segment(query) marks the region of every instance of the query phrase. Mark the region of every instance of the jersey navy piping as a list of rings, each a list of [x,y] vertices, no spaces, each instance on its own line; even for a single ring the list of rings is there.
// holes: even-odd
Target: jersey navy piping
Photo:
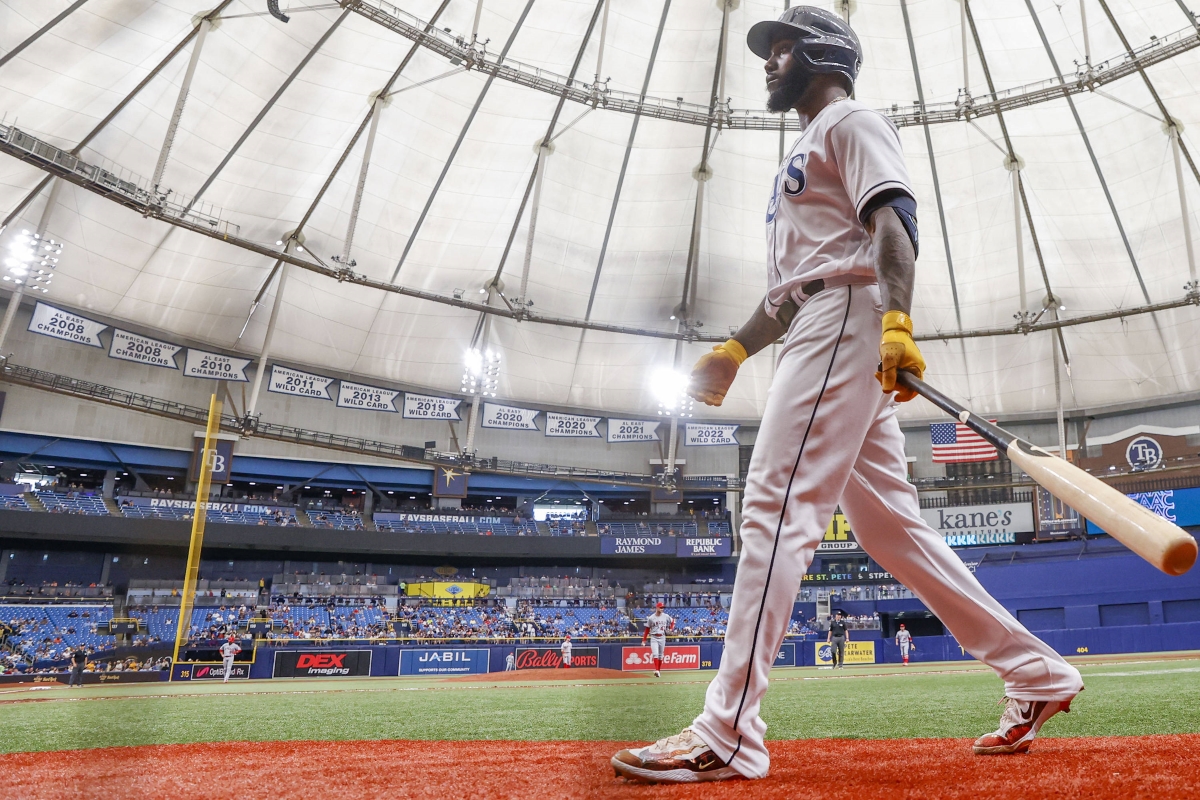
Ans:
[[[736,730],[738,725],[751,680],[754,658],[758,642],[759,634],[783,523],[792,486],[802,458],[809,434],[828,384],[849,316],[851,305],[853,286],[847,285],[847,302],[842,324],[837,337],[823,383],[817,397],[796,458],[781,505],[772,552],[764,584],[747,666],[747,672],[741,699],[732,727]],[[739,752],[742,744],[743,736],[739,733],[737,746],[725,762],[730,765]]]

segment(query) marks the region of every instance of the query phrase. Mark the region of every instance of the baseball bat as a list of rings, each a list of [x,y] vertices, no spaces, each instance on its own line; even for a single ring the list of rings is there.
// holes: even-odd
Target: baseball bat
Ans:
[[[1100,527],[1135,553],[1165,573],[1176,576],[1186,573],[1196,562],[1198,547],[1196,539],[1168,520],[1156,514],[1083,470],[980,417],[908,372],[899,370],[896,382],[916,392],[973,430],[1004,453],[1042,487]]]

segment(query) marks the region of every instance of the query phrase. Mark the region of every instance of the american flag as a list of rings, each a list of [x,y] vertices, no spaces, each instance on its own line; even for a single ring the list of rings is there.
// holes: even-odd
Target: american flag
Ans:
[[[990,461],[999,458],[995,447],[966,425],[957,422],[931,423],[932,459],[934,463],[953,463]]]

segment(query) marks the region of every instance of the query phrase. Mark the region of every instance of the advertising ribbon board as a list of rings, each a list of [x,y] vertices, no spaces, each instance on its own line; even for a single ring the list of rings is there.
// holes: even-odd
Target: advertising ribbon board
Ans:
[[[734,434],[740,426],[735,424],[686,423],[685,428],[685,439],[684,444],[688,446],[711,446],[734,445],[739,444]]]
[[[677,557],[730,557],[732,538],[719,537],[677,537]]]
[[[459,675],[486,674],[490,667],[490,652],[487,648],[473,649],[454,648],[448,649],[432,649],[402,650],[400,654],[399,675]]]
[[[558,648],[540,647],[517,647],[515,657],[515,669],[562,669],[563,665],[561,653]],[[585,667],[597,667],[599,647],[572,647],[572,668]]]
[[[206,379],[214,379],[238,382],[249,382],[244,372],[250,363],[250,359],[237,358],[188,348],[185,360],[184,375],[188,377]]]
[[[921,509],[922,518],[940,533],[951,546],[968,546],[1015,543],[1015,534],[1034,532],[1033,506],[1028,502],[1007,504],[983,505]]]
[[[662,670],[694,670],[700,668],[700,645],[669,645],[664,648],[662,663]],[[622,671],[645,671],[654,669],[654,663],[649,646],[624,646],[622,650]]]
[[[398,390],[391,390],[354,383],[344,380],[340,382],[336,405],[340,407],[400,413],[394,402],[400,393]]]
[[[620,419],[609,418],[607,422],[607,439],[608,443],[633,442],[660,441],[658,430],[661,420]]]
[[[268,387],[269,392],[326,400],[331,400],[328,390],[334,379],[273,364]]]
[[[402,416],[407,419],[427,419],[461,421],[458,410],[461,400],[410,393],[405,393]]]
[[[773,667],[792,667],[796,666],[796,647],[795,643],[782,643],[776,657]]]
[[[549,437],[602,438],[596,428],[601,419],[600,417],[580,416],[551,412],[547,412],[545,435]]]
[[[108,327],[106,324],[80,316],[46,304],[39,301],[36,304],[27,329],[31,332],[73,342],[100,348],[104,347],[98,335]]]
[[[225,672],[223,663],[208,664],[204,663],[196,663],[192,670],[190,680],[194,681],[207,680],[224,680]],[[232,666],[229,676],[231,680],[236,679],[249,679],[250,663],[235,662]]]
[[[1200,488],[1189,488],[1187,489],[1162,490],[1128,494],[1131,499],[1158,515],[1182,527],[1200,526]],[[1089,520],[1087,524],[1087,533],[1092,534],[1102,534],[1103,530]]]
[[[183,348],[177,345],[160,341],[118,329],[114,329],[108,355],[112,358],[172,369],[178,369],[175,357]]]
[[[876,664],[875,641],[848,641],[845,645],[845,664]],[[817,641],[814,645],[817,666],[832,666],[832,644]]]
[[[677,549],[674,537],[650,535],[634,535],[630,536],[601,536],[601,555],[676,555]]]
[[[274,653],[273,678],[336,677],[370,676],[372,651],[368,650],[278,650]]]
[[[513,430],[538,430],[535,419],[539,411],[535,409],[527,409],[488,403],[484,403],[484,410],[480,427]]]
[[[834,515],[822,539],[815,550],[822,553],[831,552],[856,552],[861,550],[854,536],[847,519],[839,510]]]

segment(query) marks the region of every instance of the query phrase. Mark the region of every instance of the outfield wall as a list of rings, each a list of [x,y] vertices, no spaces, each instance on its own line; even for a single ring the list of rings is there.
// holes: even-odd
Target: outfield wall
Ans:
[[[557,647],[550,645],[457,645],[441,647],[388,645],[324,645],[306,642],[303,646],[259,646],[248,670],[234,677],[242,679],[422,676],[431,678],[504,672],[509,653],[526,669],[562,669]],[[1039,636],[1062,655],[1095,655],[1200,650],[1200,622],[1123,626],[1040,632]],[[648,649],[635,644],[578,644],[574,649],[575,665],[634,672],[649,670]],[[722,642],[680,642],[668,646],[666,671],[719,668],[724,646]],[[973,660],[951,636],[917,637],[910,662]],[[827,658],[824,642],[811,639],[784,642],[775,666],[817,666],[819,658]],[[861,642],[873,650],[873,661],[864,659],[857,663],[899,664],[901,652],[892,640],[879,640],[877,632],[852,632],[852,642]],[[174,668],[176,679],[190,680],[197,667],[180,663]],[[205,677],[220,679],[220,673],[204,670]]]

